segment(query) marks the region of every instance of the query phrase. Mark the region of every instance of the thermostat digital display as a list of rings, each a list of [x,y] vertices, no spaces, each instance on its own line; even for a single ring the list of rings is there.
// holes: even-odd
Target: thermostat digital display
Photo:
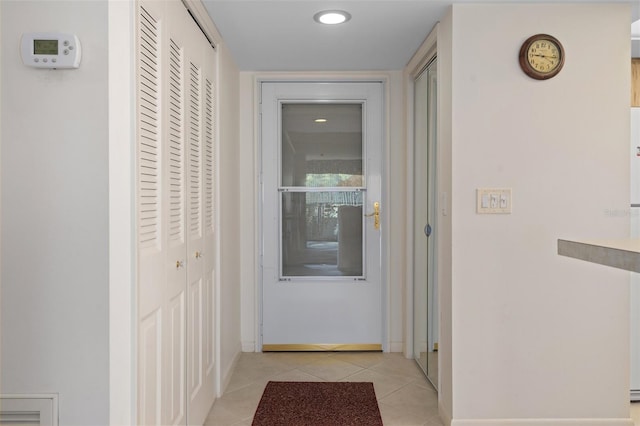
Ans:
[[[21,46],[21,52],[23,63],[28,66],[39,68],[48,68],[52,69],[61,68],[78,68],[80,64],[81,54],[81,47],[78,37],[72,34],[54,33],[31,33],[22,35]]]
[[[35,55],[41,55],[45,54],[50,55],[58,55],[58,40],[34,40],[33,51]]]

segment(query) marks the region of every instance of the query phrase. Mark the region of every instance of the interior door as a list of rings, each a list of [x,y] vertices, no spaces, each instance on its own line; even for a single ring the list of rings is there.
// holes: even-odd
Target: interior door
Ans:
[[[138,2],[137,29],[137,162],[138,312],[138,425],[202,424],[214,400],[213,335],[213,249],[213,210],[213,123],[215,54],[180,0],[155,1]]]
[[[384,313],[381,268],[381,230],[385,208],[382,193],[383,84],[378,82],[327,83],[263,82],[262,87],[262,154],[262,350],[382,350]]]

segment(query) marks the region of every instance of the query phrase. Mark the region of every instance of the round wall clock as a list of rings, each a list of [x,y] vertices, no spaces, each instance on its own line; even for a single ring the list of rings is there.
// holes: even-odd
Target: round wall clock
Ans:
[[[519,60],[521,68],[529,77],[540,80],[543,80],[551,78],[558,74],[563,67],[565,58],[564,49],[559,40],[552,36],[547,34],[537,34],[528,38],[522,45],[519,55]]]

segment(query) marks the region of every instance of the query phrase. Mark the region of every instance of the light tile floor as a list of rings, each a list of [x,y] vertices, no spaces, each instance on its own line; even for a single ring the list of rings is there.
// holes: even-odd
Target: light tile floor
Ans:
[[[268,381],[355,381],[373,382],[384,425],[439,426],[443,425],[438,416],[437,401],[437,394],[415,362],[407,359],[398,353],[350,353],[242,353],[224,395],[216,401],[205,423],[208,426],[251,426],[252,419],[264,389]]]
[[[205,426],[250,426],[257,406],[268,381],[373,381],[383,422],[386,426],[442,426],[437,407],[437,394],[413,360],[408,360],[398,353],[242,353],[224,395],[216,401],[205,422]],[[631,404],[631,414],[636,426],[640,426],[640,402]]]

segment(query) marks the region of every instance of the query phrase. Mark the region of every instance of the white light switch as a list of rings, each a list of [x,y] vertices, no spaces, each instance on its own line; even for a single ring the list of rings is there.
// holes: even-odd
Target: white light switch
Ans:
[[[487,194],[483,194],[481,198],[481,207],[484,208],[488,208],[490,207],[489,202],[489,195]]]
[[[512,192],[510,188],[479,188],[476,190],[477,200],[476,205],[478,214],[510,214],[512,209]]]

